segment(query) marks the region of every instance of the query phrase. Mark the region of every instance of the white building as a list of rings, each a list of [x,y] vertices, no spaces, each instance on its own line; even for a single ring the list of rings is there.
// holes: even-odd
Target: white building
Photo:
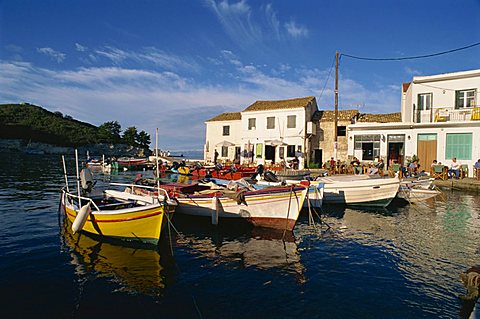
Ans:
[[[304,161],[308,161],[313,145],[319,145],[315,138],[316,128],[312,121],[313,114],[318,111],[315,97],[307,97],[287,100],[267,101],[257,101],[239,113],[223,113],[205,122],[206,126],[205,161],[213,162],[215,149],[219,154],[218,159],[224,162],[250,163],[267,165],[278,163],[282,158],[288,161],[297,156],[301,162],[299,168],[303,168]]]
[[[358,123],[348,126],[348,155],[357,157],[362,161],[371,161],[378,157],[386,159],[387,164],[397,161],[404,164],[414,155],[418,156],[420,165],[428,172],[431,164],[434,159],[444,164],[450,164],[454,156],[463,164],[468,164],[470,176],[473,170],[472,166],[480,157],[480,109],[479,105],[480,79],[480,70],[467,71],[429,76],[414,77],[412,83],[403,83],[401,105],[402,123]]]

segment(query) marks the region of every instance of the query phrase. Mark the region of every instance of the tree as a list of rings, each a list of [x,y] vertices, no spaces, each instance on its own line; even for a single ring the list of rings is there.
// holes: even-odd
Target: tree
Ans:
[[[131,146],[137,146],[138,134],[136,127],[132,126],[133,127],[129,127],[124,131],[123,135],[123,139],[125,143]]]
[[[98,132],[100,140],[109,143],[115,143],[119,141],[120,139],[121,125],[117,122],[119,121],[109,121],[111,122],[106,122],[99,126],[98,128]]]
[[[149,148],[149,146],[151,142],[150,135],[144,131],[142,130],[138,135],[137,139],[137,143],[138,143],[140,147],[145,148]]]

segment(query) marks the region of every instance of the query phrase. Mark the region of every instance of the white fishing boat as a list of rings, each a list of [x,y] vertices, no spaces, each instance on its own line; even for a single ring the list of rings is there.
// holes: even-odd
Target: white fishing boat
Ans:
[[[308,187],[307,200],[304,201],[303,207],[306,208],[312,207],[317,208],[321,208],[323,203],[324,193],[324,183],[313,183],[313,184],[309,181],[303,181],[304,186]],[[254,184],[251,185],[256,189],[261,189],[272,186],[277,186],[286,185],[286,182],[272,182],[263,180],[259,180]],[[291,179],[290,184],[298,184],[302,182],[295,180],[294,183]]]
[[[307,194],[308,188],[303,185],[270,187],[258,190],[248,190],[239,188],[234,190],[224,189],[207,189],[190,193],[186,189],[191,188],[191,185],[186,185],[184,191],[178,183],[172,194],[179,204],[175,213],[197,216],[212,217],[212,224],[217,224],[219,218],[238,219],[243,219],[252,224],[259,227],[287,230],[291,230],[294,228]],[[135,194],[151,195],[156,193],[150,193],[141,188],[134,188]],[[159,185],[171,192],[173,188],[168,185]]]
[[[340,176],[322,177],[315,181],[310,182],[313,187],[320,183],[324,183],[323,203],[328,204],[339,204],[357,206],[384,207],[388,206],[395,197],[399,189],[400,180],[396,178],[375,178],[363,177],[359,178],[353,175]],[[287,180],[287,183],[297,183],[299,181]]]
[[[419,179],[403,179],[400,184],[399,193],[398,191],[397,197],[405,200],[411,203],[415,203],[424,201],[428,199],[433,198],[443,193],[439,190],[433,185],[434,178],[421,178]]]

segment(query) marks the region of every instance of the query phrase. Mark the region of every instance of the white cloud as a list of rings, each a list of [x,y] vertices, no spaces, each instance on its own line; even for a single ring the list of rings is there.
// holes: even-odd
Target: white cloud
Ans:
[[[28,62],[18,62],[0,61],[0,100],[4,102],[28,102],[41,105],[52,111],[60,111],[80,120],[98,125],[106,121],[118,120],[124,128],[132,125],[153,135],[156,127],[160,130],[161,146],[171,149],[199,149],[203,145],[205,132],[204,121],[220,113],[228,111],[240,111],[257,100],[284,99],[313,95],[319,98],[330,70],[310,69],[303,68],[297,69],[290,65],[280,65],[279,69],[288,71],[288,75],[280,73],[272,73],[271,69],[245,64],[232,51],[224,50],[221,54],[222,69],[227,61],[231,67],[229,78],[225,82],[225,73],[221,81],[211,84],[211,77],[204,80],[195,80],[178,72],[153,70],[115,66],[105,67],[88,67],[66,70],[56,70],[38,67]],[[365,112],[394,112],[399,110],[399,92],[387,85],[371,90],[354,80],[340,78],[340,108],[358,104],[366,104]],[[333,104],[333,80],[331,76],[322,97],[317,101],[320,108],[330,108]]]
[[[75,43],[75,49],[80,52],[84,52],[88,50],[88,48],[87,47],[82,45],[78,43]]]
[[[289,35],[290,35],[295,38],[308,37],[309,32],[307,28],[303,26],[297,25],[295,21],[290,21],[286,23],[285,22],[285,27]]]
[[[64,61],[66,57],[66,54],[60,52],[48,47],[43,47],[45,48],[37,48],[37,52],[41,53],[47,56],[48,56],[54,60],[58,63],[60,63]]]

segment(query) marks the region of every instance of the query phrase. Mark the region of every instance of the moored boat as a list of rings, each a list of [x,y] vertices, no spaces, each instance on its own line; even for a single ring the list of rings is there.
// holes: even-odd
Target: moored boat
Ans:
[[[388,206],[395,197],[399,189],[400,180],[395,178],[357,178],[354,176],[341,178],[329,177],[323,177],[311,182],[311,185],[316,185],[323,182],[324,186],[323,203],[328,204],[339,204],[357,206],[361,206],[384,207]],[[291,180],[287,180],[287,183],[298,183],[298,181]]]
[[[199,185],[187,185],[183,188],[179,185],[172,186],[165,184],[159,187],[166,189],[178,202],[176,213],[189,215],[211,217],[214,224],[218,223],[218,218],[238,219],[242,219],[256,226],[260,227],[287,230],[292,230],[294,227],[299,215],[307,193],[308,188],[301,185],[291,186],[284,186],[270,187],[259,190],[238,188],[231,190],[226,188],[220,189],[207,189],[211,187]],[[150,196],[153,194],[145,189],[132,186],[135,193]],[[197,188],[199,191],[192,191]]]
[[[147,159],[145,158],[139,158],[125,157],[121,157],[117,159],[118,167],[119,169],[125,168],[131,170],[140,170],[147,167],[149,163]]]
[[[173,212],[174,208],[171,202],[167,202],[153,197],[146,197],[119,191],[111,190],[104,190],[100,196],[90,197],[82,197],[62,189],[61,204],[61,208],[67,218],[72,224],[72,230],[74,233],[78,231],[84,231],[96,235],[115,238],[124,240],[135,241],[157,244],[160,238],[161,230],[165,213]]]

